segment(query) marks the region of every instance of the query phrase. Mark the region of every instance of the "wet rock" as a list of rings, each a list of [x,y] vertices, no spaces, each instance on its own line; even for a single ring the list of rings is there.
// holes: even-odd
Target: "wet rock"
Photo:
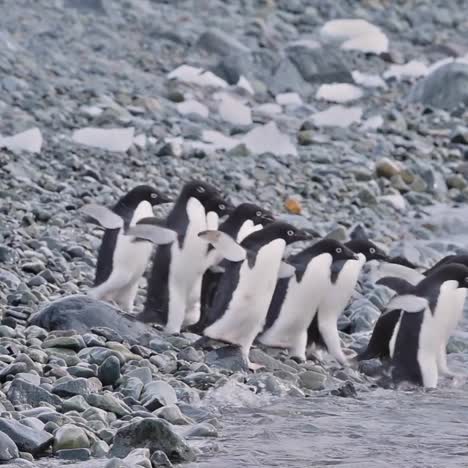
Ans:
[[[410,93],[408,98],[410,102],[420,102],[427,106],[452,111],[462,104],[468,105],[468,64],[453,62],[436,68],[434,71],[414,85]]]
[[[170,385],[163,381],[154,381],[145,385],[142,396],[142,403],[149,411],[153,411],[163,406],[177,404],[177,397],[174,389]]]
[[[62,403],[59,397],[42,388],[21,379],[15,379],[12,383],[7,393],[8,398],[14,405],[29,404],[36,406],[38,406],[42,403],[48,403],[58,408]]]
[[[222,56],[238,53],[248,53],[249,49],[242,44],[231,35],[225,32],[215,28],[212,28],[202,33],[197,42],[197,46],[210,53]]]
[[[291,61],[297,68],[305,81],[313,83],[353,83],[352,75],[343,62],[340,51],[333,47],[327,46],[321,46],[317,43],[310,41],[299,41],[287,47],[286,51],[287,55]]]
[[[139,379],[135,377],[126,377],[124,383],[119,387],[119,391],[126,397],[130,397],[136,400],[139,400],[144,386],[143,382]]]
[[[94,394],[89,394],[86,399],[89,405],[114,413],[118,416],[124,416],[132,413],[126,405],[111,394],[107,393],[102,395]]]
[[[59,459],[77,461],[85,461],[91,459],[91,451],[86,448],[76,448],[72,449],[62,449],[57,451],[56,454]]]
[[[59,430],[55,433],[53,447],[55,452],[65,449],[90,448],[90,442],[88,437],[86,433],[82,428],[75,426],[71,424],[67,424],[57,429]]]
[[[93,378],[89,379],[81,378],[72,379],[74,378],[64,377],[65,380],[59,379],[53,387],[52,390],[53,393],[62,397],[69,398],[77,395],[86,396],[96,392],[100,390],[100,383]]]
[[[133,317],[122,313],[105,302],[97,301],[87,296],[81,295],[64,297],[51,303],[31,318],[30,325],[35,325],[48,330],[74,330],[79,333],[84,334],[96,327],[105,327],[110,328],[132,344],[148,345],[150,336],[154,335],[150,328],[138,321]]]
[[[382,364],[379,359],[372,359],[370,360],[360,361],[358,368],[361,373],[370,377],[374,377],[381,376],[383,372],[383,368]]]
[[[110,356],[101,365],[98,370],[98,376],[101,381],[103,385],[114,385],[120,377],[120,362],[118,358],[114,356]]]
[[[162,419],[147,418],[139,421],[135,421],[119,429],[116,433],[110,455],[122,458],[126,456],[135,448],[149,448],[151,453],[158,450],[163,451],[171,460],[180,462],[187,461],[193,461],[195,458],[195,451],[186,443],[182,437],[175,433],[170,424]]]
[[[161,408],[154,412],[155,415],[175,425],[183,425],[190,424],[191,421],[183,415],[178,406],[174,405],[168,405]]]
[[[18,458],[19,456],[18,448],[14,442],[6,433],[0,432],[0,463],[9,461],[13,459]]]
[[[0,433],[3,433],[10,437],[16,445],[20,451],[28,452],[34,455],[42,452],[48,448],[52,443],[54,437],[47,432],[43,431],[34,430],[26,426],[15,420],[3,418],[0,418]]]
[[[248,371],[248,364],[241,352],[240,348],[236,346],[223,346],[223,347],[213,350],[207,353],[204,361],[211,367],[226,369],[233,371]]]
[[[104,5],[104,0],[64,0],[64,6],[68,8],[72,8],[77,10],[83,13],[88,13],[105,14],[106,12]]]
[[[57,348],[70,349],[77,352],[86,347],[86,344],[81,336],[70,336],[68,337],[60,337],[48,339],[42,344],[43,348]]]
[[[151,462],[154,468],[155,467],[166,467],[170,468],[173,466],[166,454],[162,451],[161,450],[157,450],[152,454],[151,458]]]
[[[62,407],[63,412],[74,411],[83,412],[87,410],[90,406],[86,401],[84,397],[80,395],[77,395],[70,398],[69,398],[63,402]]]
[[[330,392],[332,395],[346,398],[354,397],[358,396],[355,388],[352,382],[348,381],[345,384],[334,390]]]
[[[274,358],[270,356],[261,350],[259,349],[251,349],[249,357],[250,361],[257,364],[264,366],[266,370],[271,371],[281,370],[296,373],[296,371],[293,367],[289,366]]]
[[[193,426],[185,432],[185,437],[218,437],[218,432],[216,428],[211,424],[204,422],[206,423],[200,423]]]
[[[324,374],[315,371],[309,370],[299,374],[299,383],[301,387],[309,390],[320,390],[324,388],[326,377]]]

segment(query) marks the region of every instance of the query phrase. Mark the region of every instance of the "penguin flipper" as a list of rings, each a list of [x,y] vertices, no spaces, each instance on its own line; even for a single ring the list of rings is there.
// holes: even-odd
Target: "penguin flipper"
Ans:
[[[224,232],[213,230],[206,230],[199,233],[198,237],[214,246],[217,251],[226,259],[233,262],[240,262],[246,259],[247,255],[247,251],[230,236]]]
[[[278,274],[278,278],[288,278],[294,275],[296,270],[294,266],[290,264],[283,261],[282,261],[280,265],[280,268]]]
[[[106,229],[118,229],[123,227],[124,223],[122,218],[118,215],[108,208],[102,205],[92,203],[84,206],[80,209],[82,213],[98,222],[100,225]]]
[[[153,217],[147,217],[139,219],[136,223],[137,225],[141,224],[152,225],[162,227],[167,227],[167,220],[163,218]]]
[[[384,311],[383,315],[390,313],[395,310],[398,310],[409,313],[419,313],[424,311],[429,306],[429,302],[426,298],[417,296],[413,294],[405,294],[401,295],[398,295],[391,299],[386,308],[386,311]]]
[[[401,278],[413,285],[417,284],[425,278],[425,276],[419,272],[411,268],[399,264],[386,262],[379,265],[378,270],[380,278],[388,276]]]
[[[177,239],[177,233],[173,230],[155,225],[149,224],[137,224],[130,227],[126,230],[125,235],[132,236],[136,237],[139,240],[146,240],[151,242],[157,245],[164,245],[169,244],[173,242]]]
[[[385,286],[391,289],[400,295],[405,294],[411,294],[414,290],[414,285],[404,279],[395,277],[384,277],[377,280],[376,284]]]

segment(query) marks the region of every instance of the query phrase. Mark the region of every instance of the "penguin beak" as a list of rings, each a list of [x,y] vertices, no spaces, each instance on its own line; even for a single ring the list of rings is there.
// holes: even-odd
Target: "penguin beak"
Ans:
[[[306,233],[309,237],[308,236],[308,240],[311,240],[316,239],[321,237],[321,236],[318,232],[311,228],[304,228],[302,231]]]
[[[172,203],[173,201],[174,200],[164,195],[160,194],[157,200],[156,204],[161,204]]]
[[[270,223],[275,221],[275,219],[272,214],[268,213],[263,215],[262,218],[266,223]]]
[[[316,237],[314,235],[307,231],[309,230],[306,229],[302,229],[304,230],[297,231],[295,237],[297,242],[298,241],[307,241],[312,240]]]
[[[389,260],[389,258],[387,254],[386,254],[382,251],[377,251],[375,255],[374,254],[375,259],[382,261],[388,262]]]

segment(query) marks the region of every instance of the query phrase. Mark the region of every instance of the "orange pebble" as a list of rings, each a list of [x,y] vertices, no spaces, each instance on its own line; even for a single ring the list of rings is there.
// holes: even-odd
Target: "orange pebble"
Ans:
[[[285,202],[285,204],[284,205],[288,212],[294,214],[299,214],[302,212],[302,208],[300,202],[296,199],[292,198],[288,198]]]

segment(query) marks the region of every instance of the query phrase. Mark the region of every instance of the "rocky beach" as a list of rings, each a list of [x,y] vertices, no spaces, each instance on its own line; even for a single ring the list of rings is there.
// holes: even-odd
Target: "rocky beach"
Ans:
[[[465,378],[445,379],[435,391],[387,389],[376,385],[377,362],[367,361],[358,369],[342,368],[333,361],[297,363],[281,351],[254,346],[250,359],[266,367],[256,373],[248,372],[237,353],[198,345],[199,336],[188,332],[170,336],[85,295],[92,282],[102,231],[86,222],[78,210],[91,201],[111,207],[121,195],[138,184],[149,183],[174,199],[184,182],[196,177],[217,186],[234,205],[248,200],[269,209],[279,218],[342,241],[364,234],[392,255],[402,255],[420,267],[429,267],[446,254],[466,252],[468,241],[468,5],[464,0],[439,1],[213,0],[0,0],[0,329],[0,463],[7,467],[142,468],[182,465],[189,468],[281,466],[464,467],[468,462],[464,439],[468,384]],[[391,293],[385,286],[375,286],[369,264],[339,325],[343,346],[355,352],[364,346]],[[468,363],[468,320],[449,341],[450,366],[466,375]],[[145,297],[146,281],[142,281],[135,307],[140,312]],[[168,207],[157,207],[162,216]]]

